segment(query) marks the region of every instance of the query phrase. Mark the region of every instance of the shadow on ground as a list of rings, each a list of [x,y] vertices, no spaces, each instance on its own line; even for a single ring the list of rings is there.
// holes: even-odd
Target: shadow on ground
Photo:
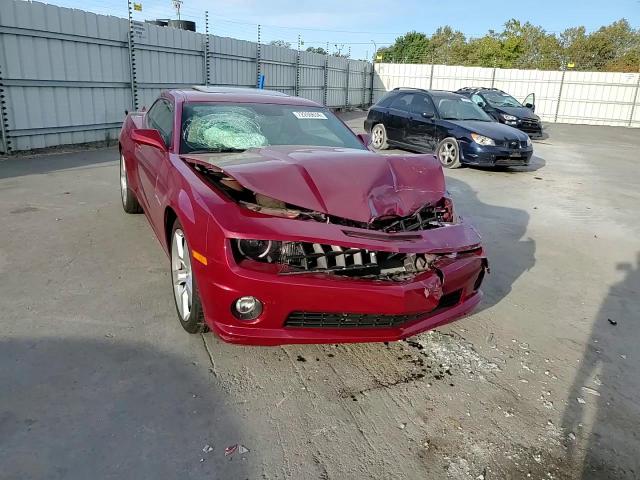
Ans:
[[[104,341],[57,339],[0,341],[0,462],[3,479],[14,479],[193,478],[245,478],[244,463],[239,456],[224,458],[224,447],[242,439],[222,404],[221,396],[207,377],[206,369],[195,366],[188,360],[139,345],[127,345],[107,337]],[[202,450],[205,444],[214,445],[214,451],[205,454]]]
[[[637,340],[640,335],[640,253],[634,263],[621,263],[616,266],[617,270],[624,272],[624,279],[611,287],[595,319],[578,372],[570,389],[562,424],[571,461],[577,464],[582,480],[607,479],[640,479],[640,460],[634,448],[640,440],[640,368]]]
[[[21,154],[16,156],[6,157],[0,160],[0,179],[4,179],[34,174],[45,174],[58,171],[91,166],[102,163],[118,161],[118,152],[116,147],[111,148],[102,148],[98,149],[67,152],[44,152],[40,154],[26,156]]]
[[[498,303],[510,293],[513,283],[524,273],[533,267],[536,261],[535,255],[536,245],[535,240],[525,237],[530,216],[525,210],[494,205],[483,202],[478,198],[476,191],[465,182],[455,178],[447,177],[447,188],[452,195],[457,208],[481,233],[483,243],[488,255],[491,272],[484,282],[482,289],[485,295],[484,299],[480,306],[480,310],[489,308]]]

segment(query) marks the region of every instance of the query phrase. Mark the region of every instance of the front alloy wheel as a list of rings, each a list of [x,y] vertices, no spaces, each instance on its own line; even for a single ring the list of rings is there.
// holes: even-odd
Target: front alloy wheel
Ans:
[[[176,308],[181,325],[188,333],[202,333],[208,330],[206,325],[195,279],[193,275],[191,260],[191,255],[185,234],[178,220],[176,220],[172,233],[171,250],[171,268],[174,297]]]
[[[459,151],[458,144],[456,140],[452,138],[445,138],[439,145],[437,151],[437,156],[442,166],[446,168],[458,168],[461,164],[459,160]]]
[[[192,296],[193,286],[190,255],[182,229],[176,229],[173,234],[172,255],[172,272],[175,300],[180,318],[183,322],[188,321],[191,313],[192,305]]]
[[[383,124],[377,124],[372,128],[371,135],[371,143],[373,147],[377,150],[382,150],[388,148],[386,130]]]

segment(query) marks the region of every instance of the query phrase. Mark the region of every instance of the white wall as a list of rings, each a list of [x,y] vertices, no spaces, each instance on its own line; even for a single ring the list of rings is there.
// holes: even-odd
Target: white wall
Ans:
[[[428,89],[455,90],[467,86],[495,87],[507,92],[522,101],[530,93],[536,93],[536,112],[544,121],[552,122],[640,127],[640,94],[638,88],[640,82],[639,73],[590,72],[550,71],[506,69],[420,64],[375,64],[374,98],[378,100],[385,92],[397,87],[412,87]]]

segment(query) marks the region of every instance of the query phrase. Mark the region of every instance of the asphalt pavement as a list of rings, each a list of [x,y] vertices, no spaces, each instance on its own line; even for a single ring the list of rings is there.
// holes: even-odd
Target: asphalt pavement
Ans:
[[[445,172],[458,212],[482,232],[491,266],[482,307],[468,318],[404,343],[268,347],[225,345],[212,334],[187,335],[178,324],[171,295],[169,263],[143,215],[124,215],[119,196],[117,149],[111,148],[0,158],[0,479],[105,479],[109,478],[278,479],[509,479],[631,479],[640,477],[640,357],[637,346],[640,339],[640,171],[637,166],[640,137],[638,130],[595,126],[549,125],[546,139],[534,143],[535,157],[530,168],[494,170],[464,168]],[[361,130],[363,117],[360,112],[343,115],[352,128]],[[243,444],[234,454],[225,455],[225,448]]]

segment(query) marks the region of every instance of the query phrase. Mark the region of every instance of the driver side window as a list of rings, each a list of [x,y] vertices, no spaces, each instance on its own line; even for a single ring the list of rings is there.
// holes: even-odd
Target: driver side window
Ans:
[[[473,94],[471,97],[471,100],[480,107],[483,108],[487,105],[486,104],[481,96],[477,94]]]
[[[413,99],[411,107],[412,113],[419,115],[426,115],[431,117],[435,116],[435,108],[433,104],[429,98],[425,95],[416,94]]]
[[[154,104],[147,113],[147,123],[150,128],[158,129],[167,147],[170,147],[173,133],[173,109],[171,104],[167,100],[159,99]]]
[[[411,93],[408,94],[402,94],[396,97],[391,104],[390,108],[398,110],[404,112],[410,112],[410,106],[412,99],[414,95]]]

